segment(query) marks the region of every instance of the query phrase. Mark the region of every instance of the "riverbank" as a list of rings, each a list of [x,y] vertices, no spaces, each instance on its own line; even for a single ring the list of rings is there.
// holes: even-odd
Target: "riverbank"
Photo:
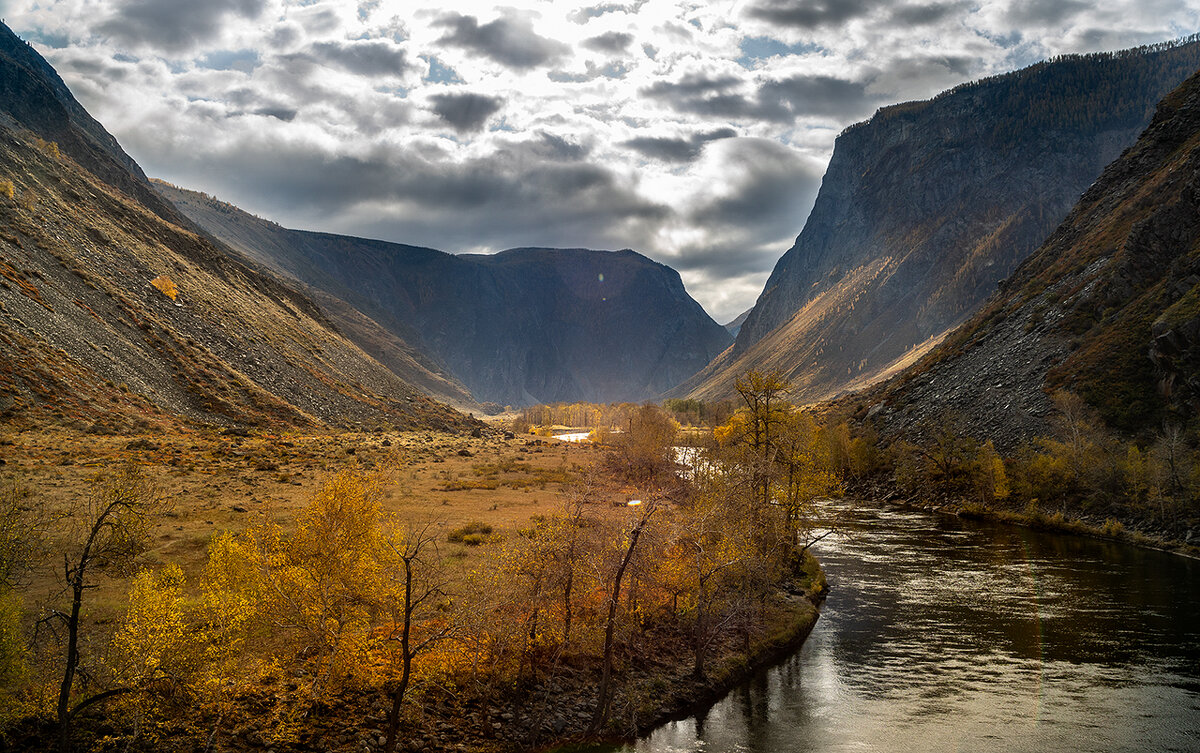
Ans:
[[[1098,518],[1072,515],[1062,511],[1046,512],[1035,506],[1020,510],[989,507],[978,502],[945,495],[914,499],[901,493],[892,479],[865,479],[848,485],[847,496],[964,518],[997,522],[1050,532],[1070,534],[1123,543],[1193,558],[1200,559],[1200,541],[1194,536],[1190,541],[1170,538],[1153,531],[1142,531],[1112,517]]]
[[[599,662],[576,655],[546,664],[536,676],[500,682],[490,677],[425,687],[406,709],[396,750],[409,752],[516,753],[533,750],[568,751],[581,746],[628,741],[670,721],[687,717],[712,705],[762,669],[788,657],[801,646],[818,620],[818,608],[829,589],[817,559],[808,553],[799,570],[741,626],[733,626],[710,648],[705,679],[693,676],[693,655],[686,634],[663,625],[646,631],[623,647],[609,721],[597,734],[589,732],[600,673]],[[195,740],[196,729],[213,731],[214,750],[345,753],[377,753],[383,749],[388,706],[386,696],[377,689],[363,688],[305,706],[298,701],[304,692],[295,679],[271,684],[240,698],[224,719],[193,720],[192,730],[173,737],[171,750],[193,749],[186,740]],[[306,708],[295,722],[293,742],[280,741],[266,720],[274,707]],[[244,713],[253,707],[263,712],[256,719]]]

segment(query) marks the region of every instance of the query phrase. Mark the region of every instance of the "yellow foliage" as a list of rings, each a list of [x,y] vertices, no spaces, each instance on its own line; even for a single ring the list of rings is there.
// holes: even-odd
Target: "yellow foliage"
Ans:
[[[9,199],[13,199],[15,195],[15,190],[13,182],[10,180],[0,181],[0,194]]]
[[[171,279],[164,275],[160,275],[152,280],[150,284],[152,285],[174,302],[177,298],[179,291],[177,286]]]
[[[143,571],[134,578],[129,594],[129,606],[125,617],[113,640],[113,646],[122,666],[130,675],[133,681],[154,679],[161,671],[173,677],[181,676],[180,670],[194,665],[195,653],[192,649],[197,633],[186,625],[183,603],[184,574],[177,565],[171,564],[158,573]]]

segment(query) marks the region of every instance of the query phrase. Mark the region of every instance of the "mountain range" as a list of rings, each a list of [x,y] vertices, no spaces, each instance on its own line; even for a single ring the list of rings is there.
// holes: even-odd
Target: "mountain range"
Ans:
[[[396,336],[418,348],[462,382],[477,400],[512,405],[582,401],[601,402],[650,400],[701,369],[733,340],[687,293],[677,272],[630,250],[610,252],[581,249],[514,249],[491,255],[454,255],[432,249],[345,236],[285,229],[205,195],[160,183],[159,190],[192,220],[220,240],[278,274],[350,303]]]
[[[1200,42],[1191,42],[1088,56],[1070,56],[952,89],[930,100],[885,107],[869,120],[847,128],[839,137],[813,209],[794,246],[782,256],[729,349],[703,371],[668,394],[710,400],[731,397],[736,376],[751,369],[779,371],[791,380],[801,401],[816,401],[868,385],[907,367],[978,310],[1003,280],[1049,235],[1106,165],[1134,142],[1150,120],[1159,99],[1200,66]]]
[[[37,52],[4,28],[0,32],[0,417],[8,421],[52,421],[106,433],[184,419],[225,425],[468,428],[467,411],[550,402],[655,400],[665,395],[726,399],[736,376],[751,368],[777,370],[797,384],[800,399],[820,400],[900,375],[849,400],[888,432],[907,433],[936,414],[961,414],[970,431],[1009,447],[1045,428],[1053,390],[1067,388],[1087,399],[1115,428],[1141,433],[1200,410],[1200,223],[1199,219],[1200,85],[1194,77],[1170,91],[1200,65],[1200,43],[1193,41],[1110,54],[1063,58],[951,90],[928,101],[889,107],[841,134],[812,212],[794,246],[780,259],[755,307],[722,328],[688,295],[677,272],[630,250],[518,248],[491,255],[459,255],[398,243],[283,228],[212,197],[146,178],[140,168],[83,108]]]
[[[1162,100],[1150,125],[1132,147],[1106,169],[1042,246],[1009,277],[986,306],[918,364],[873,393],[851,398],[870,408],[875,420],[887,434],[913,433],[934,416],[953,415],[960,429],[1009,450],[1028,437],[1048,433],[1048,420],[1053,413],[1050,396],[1056,389],[1073,391],[1098,410],[1105,422],[1129,435],[1151,435],[1172,424],[1181,427],[1200,413],[1200,77],[1197,73]]]

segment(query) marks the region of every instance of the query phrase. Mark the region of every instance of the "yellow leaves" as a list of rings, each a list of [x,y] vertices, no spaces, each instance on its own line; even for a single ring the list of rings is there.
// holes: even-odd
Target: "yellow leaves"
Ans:
[[[149,282],[149,283],[174,302],[177,298],[179,291],[175,283],[168,277],[164,275],[160,275]]]
[[[15,190],[13,182],[10,180],[2,180],[0,183],[0,194],[10,200],[14,198],[15,194]]]
[[[174,676],[180,674],[181,665],[189,665],[192,652],[189,645],[194,642],[197,634],[186,625],[183,601],[184,576],[179,566],[171,564],[157,572],[143,571],[134,578],[129,594],[129,606],[124,619],[113,640],[113,647],[121,665],[129,675],[132,682],[151,680],[162,670]]]

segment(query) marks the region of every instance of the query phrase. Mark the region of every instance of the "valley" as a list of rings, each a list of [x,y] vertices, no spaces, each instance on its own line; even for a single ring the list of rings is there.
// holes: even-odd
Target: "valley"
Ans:
[[[650,28],[631,23],[645,4],[494,9],[494,18],[380,3],[198,4],[188,10],[96,0],[92,25],[57,2],[15,2],[21,36],[0,21],[0,752],[115,753],[515,753],[534,750],[717,751],[1196,748],[1200,726],[1196,576],[1200,526],[1200,42],[1182,15],[1163,33],[1046,32],[1094,6],[1079,2],[1005,33],[976,27],[959,51],[922,59],[845,47],[882,18],[889,34],[988,16],[951,6],[830,9],[755,0],[718,19],[697,5]],[[100,107],[130,152],[88,111]]]

